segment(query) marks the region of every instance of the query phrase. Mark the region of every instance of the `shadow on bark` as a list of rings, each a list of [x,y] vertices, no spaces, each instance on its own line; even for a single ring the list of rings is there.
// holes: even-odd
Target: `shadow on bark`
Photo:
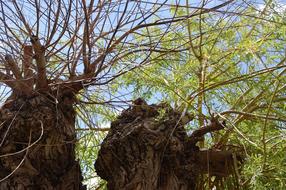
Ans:
[[[215,176],[220,179],[237,174],[237,160],[241,160],[241,156],[234,156],[234,152],[217,150],[200,150],[196,144],[206,133],[223,129],[224,125],[216,120],[212,120],[209,125],[198,129],[188,136],[183,126],[194,118],[187,114],[183,114],[174,110],[166,104],[152,105],[147,105],[145,101],[141,99],[137,99],[131,107],[123,112],[111,125],[111,129],[101,145],[101,149],[95,164],[95,168],[99,176],[107,181],[108,190],[185,190],[202,189],[201,183],[204,175]]]

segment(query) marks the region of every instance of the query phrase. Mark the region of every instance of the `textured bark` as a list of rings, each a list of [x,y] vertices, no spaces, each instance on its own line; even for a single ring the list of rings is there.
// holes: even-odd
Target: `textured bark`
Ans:
[[[190,190],[199,188],[197,185],[202,175],[207,173],[211,176],[225,177],[234,172],[232,152],[215,150],[200,150],[195,144],[208,132],[222,129],[223,125],[214,119],[210,125],[195,132],[189,137],[184,129],[184,125],[193,118],[188,115],[184,116],[170,107],[164,104],[156,105],[148,105],[141,99],[135,101],[133,106],[123,112],[111,125],[111,129],[103,142],[97,159],[95,163],[95,168],[98,175],[107,181],[109,190]]]
[[[0,120],[1,124],[0,131],[0,172],[0,178],[2,179],[0,183],[0,189],[15,190],[36,190],[40,189],[51,190],[78,190],[85,189],[81,183],[82,178],[79,164],[75,157],[75,112],[72,105],[74,99],[72,95],[60,93],[58,97],[51,94],[38,94],[28,97],[22,96],[16,99],[7,100],[0,111]]]

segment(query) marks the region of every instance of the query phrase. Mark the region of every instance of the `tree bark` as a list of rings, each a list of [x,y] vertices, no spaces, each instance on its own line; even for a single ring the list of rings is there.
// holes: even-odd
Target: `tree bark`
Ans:
[[[82,177],[79,164],[75,157],[75,143],[76,139],[75,132],[75,112],[72,105],[74,98],[72,94],[56,93],[51,92],[46,94],[37,94],[29,96],[21,96],[17,98],[9,98],[0,110],[0,166],[0,189],[15,190],[38,190],[42,189],[49,190],[82,190],[86,188],[81,184]]]
[[[135,101],[133,106],[123,112],[111,125],[111,129],[102,144],[95,164],[95,168],[99,176],[107,181],[109,190],[188,190],[199,189],[198,183],[204,174],[211,176],[224,177],[228,176],[234,172],[234,160],[230,151],[210,150],[200,150],[196,143],[208,132],[223,129],[223,125],[216,120],[212,120],[208,126],[199,129],[190,136],[188,136],[184,128],[185,124],[193,118],[188,115],[184,115],[174,110],[166,104],[152,105],[147,105],[144,100],[140,99]]]

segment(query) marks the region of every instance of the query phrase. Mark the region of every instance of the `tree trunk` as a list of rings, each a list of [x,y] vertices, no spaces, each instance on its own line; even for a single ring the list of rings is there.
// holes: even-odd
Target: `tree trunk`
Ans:
[[[0,164],[1,176],[0,189],[15,190],[38,190],[42,189],[49,190],[81,190],[86,188],[81,183],[82,178],[79,164],[75,157],[75,112],[72,105],[74,97],[70,94],[58,93],[54,93],[50,92],[45,94],[38,94],[31,96],[21,96],[17,98],[9,98],[0,110],[0,123],[1,121],[0,134],[1,141],[0,148]]]
[[[107,181],[109,190],[184,190],[203,189],[198,185],[204,174],[211,176],[215,176],[222,178],[234,173],[234,162],[232,152],[228,151],[208,150],[200,150],[195,144],[208,132],[223,129],[223,125],[216,120],[212,120],[208,126],[199,129],[190,136],[188,136],[184,128],[184,124],[188,123],[192,118],[189,114],[184,116],[170,107],[164,104],[154,105],[147,105],[144,100],[140,99],[135,101],[133,106],[123,112],[111,125],[111,129],[103,142],[97,159],[95,163],[95,168],[98,175]]]

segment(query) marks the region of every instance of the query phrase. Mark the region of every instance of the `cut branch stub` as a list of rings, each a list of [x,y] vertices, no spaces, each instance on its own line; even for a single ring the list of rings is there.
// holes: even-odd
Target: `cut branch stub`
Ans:
[[[45,89],[44,90],[48,88],[48,85],[46,73],[46,64],[45,51],[45,47],[41,45],[40,41],[38,37],[33,35],[32,37],[31,35],[31,41],[34,51],[35,55],[34,56],[36,61],[37,69],[37,75],[36,88],[41,90]]]
[[[208,173],[211,175],[222,177],[228,176],[233,170],[233,166],[232,152],[215,150],[203,150],[202,152],[188,136],[183,126],[186,122],[181,123],[182,114],[174,110],[166,104],[152,105],[147,105],[144,100],[140,99],[133,102],[133,106],[123,112],[116,120],[112,122],[110,131],[104,140],[95,163],[96,173],[108,182],[108,189],[113,190],[125,190],[129,189],[144,190],[163,190],[168,189],[179,190],[196,189],[197,182],[202,174]],[[193,132],[203,136],[205,132]]]
[[[33,52],[33,47],[30,45],[24,45],[23,48],[24,53],[23,58],[23,63],[22,67],[23,67],[22,69],[24,74],[24,78],[27,79],[31,77],[32,77],[33,74],[31,66],[32,66]]]
[[[33,86],[34,82],[33,72],[31,66],[32,68],[33,51],[33,47],[30,45],[24,45],[23,47],[24,51],[23,58],[23,62],[22,66],[23,76],[26,82],[27,86],[27,87],[31,92],[33,90]]]

